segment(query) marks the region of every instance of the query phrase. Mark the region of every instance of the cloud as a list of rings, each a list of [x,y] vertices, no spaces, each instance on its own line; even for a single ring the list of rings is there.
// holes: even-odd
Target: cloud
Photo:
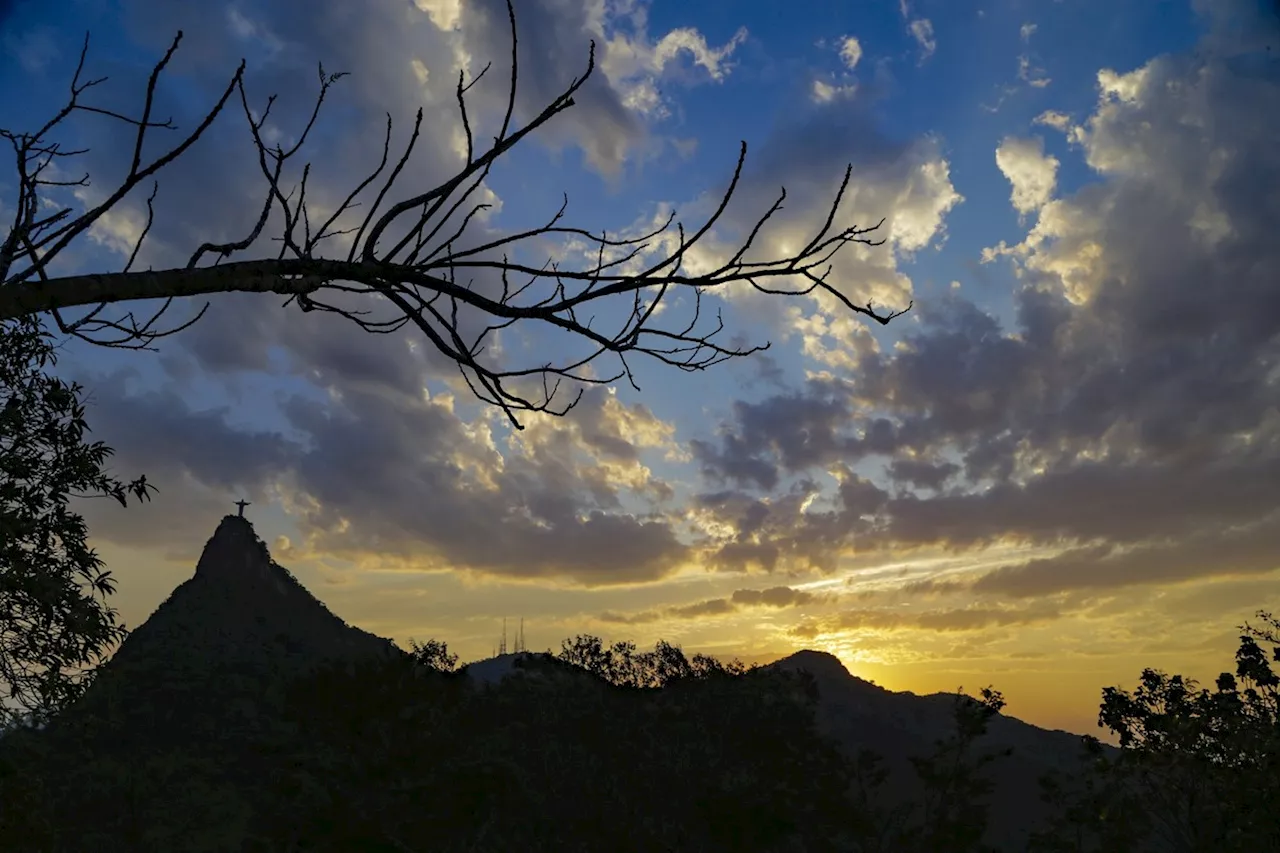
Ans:
[[[909,3],[905,0],[899,0],[898,6],[900,15],[906,23],[906,31],[916,43],[918,50],[918,57],[917,64],[922,65],[936,52],[937,46],[933,25],[930,19],[917,17],[913,18]]]
[[[95,378],[94,432],[118,450],[113,463],[123,471],[145,473],[161,489],[160,516],[137,508],[123,513],[96,504],[86,513],[101,539],[123,545],[176,548],[203,540],[212,512],[236,491],[259,503],[281,501],[303,538],[294,550],[391,568],[470,571],[494,576],[556,580],[586,586],[652,581],[677,569],[689,555],[659,511],[637,511],[634,507],[655,506],[670,498],[671,488],[651,474],[640,456],[641,449],[664,447],[672,431],[643,407],[625,405],[601,388],[585,396],[581,407],[554,428],[534,418],[526,432],[505,442],[496,441],[488,418],[468,423],[455,412],[449,396],[427,397],[353,379],[335,380],[327,401],[291,394],[276,402],[285,428],[274,432],[249,431],[230,423],[226,410],[194,411],[172,393],[129,393],[120,376]],[[184,495],[202,495],[193,505]],[[225,496],[211,504],[208,495]]]
[[[787,187],[787,205],[759,235],[748,258],[788,256],[817,232],[828,212],[847,163],[855,168],[835,221],[864,227],[885,220],[877,235],[887,240],[887,247],[846,246],[834,259],[830,280],[840,284],[845,295],[858,304],[903,307],[910,298],[910,280],[897,270],[897,261],[945,238],[945,215],[964,199],[951,182],[950,168],[939,138],[928,136],[906,141],[889,138],[877,128],[866,107],[846,102],[822,104],[805,117],[781,129],[752,159],[754,169],[744,179],[724,224],[723,233],[745,236],[757,218],[776,199],[779,185]],[[763,297],[747,286],[722,292],[738,305],[757,308],[751,319],[777,329],[780,318],[777,297]],[[738,245],[726,240],[708,245],[709,262],[727,257]],[[824,297],[815,304],[829,315],[845,311]],[[787,316],[787,332],[794,326]]]
[[[1034,88],[1045,88],[1051,83],[1051,79],[1045,76],[1045,72],[1043,68],[1033,66],[1031,52],[1020,54],[1018,60],[1018,78]],[[1037,25],[1032,23],[1024,23],[1019,30],[1020,41],[1025,45],[1029,45],[1031,37],[1038,29]]]
[[[870,302],[880,311],[905,307],[911,297],[911,280],[899,270],[899,263],[945,240],[945,216],[964,199],[955,189],[941,139],[932,135],[908,140],[890,138],[878,128],[868,105],[844,100],[807,108],[752,151],[733,199],[714,230],[683,255],[684,268],[694,274],[715,269],[730,259],[785,186],[786,203],[753,239],[745,261],[791,257],[821,229],[839,189],[841,177],[851,163],[853,171],[834,218],[839,227],[872,226],[884,219],[876,234],[887,246],[847,245],[832,259],[829,279],[844,297],[861,306]],[[801,332],[806,350],[827,350],[831,359],[844,359],[820,338],[827,332],[866,325],[847,315],[849,310],[825,293],[793,298],[760,292],[743,282],[716,288],[713,295],[730,303],[738,321],[762,331],[740,340],[741,345],[760,343],[760,337],[781,343]],[[722,199],[724,183],[679,209],[687,224],[710,215]],[[663,204],[622,233],[644,233],[664,221],[672,205]],[[799,294],[811,284],[803,278],[782,276],[771,280],[770,287]],[[674,252],[673,236],[651,241],[650,252]],[[692,312],[690,301],[672,300],[667,310]]]
[[[750,608],[782,609],[824,602],[830,599],[826,596],[784,586],[776,586],[765,589],[741,589],[734,591],[730,597],[703,600],[686,605],[677,605],[628,613],[607,612],[598,617],[604,622],[619,624],[646,624],[666,620],[697,620],[705,617],[733,614]]]
[[[1072,549],[1054,557],[1034,560],[1001,568],[980,577],[969,588],[979,594],[999,594],[1021,598],[1038,597],[1069,590],[1108,590],[1139,583],[1175,583],[1196,578],[1208,573],[1229,576],[1260,576],[1280,570],[1280,519],[1273,514],[1257,522],[1244,525],[1223,524],[1219,527],[1198,530],[1173,541],[1158,541],[1125,548],[1106,546]]]
[[[689,525],[703,539],[723,507],[697,505],[684,514],[670,506],[675,486],[651,470],[654,458],[678,457],[669,424],[596,388],[567,421],[529,419],[526,432],[511,438],[485,412],[478,418],[444,391],[457,382],[455,365],[408,334],[367,335],[332,316],[278,309],[248,294],[217,299],[203,320],[168,346],[158,366],[173,383],[195,383],[253,401],[257,428],[249,429],[224,409],[201,409],[175,397],[150,397],[123,380],[108,382],[90,362],[81,374],[99,389],[97,416],[123,470],[148,471],[166,493],[162,525],[94,516],[94,529],[132,546],[198,543],[232,490],[260,503],[281,501],[300,535],[292,538],[298,558],[325,553],[362,563],[599,585],[664,579],[700,555],[682,531]],[[379,126],[383,109],[400,119],[421,102],[426,114],[417,157],[404,172],[406,184],[431,187],[460,164],[453,89],[459,64],[475,72],[491,57],[500,82],[507,24],[501,5],[428,3],[408,8],[380,1],[354,15],[346,6],[291,23],[274,6],[248,3],[226,11],[140,3],[127,18],[133,37],[157,48],[180,26],[190,34],[174,65],[196,90],[210,89],[241,51],[255,57],[249,78],[251,104],[273,91],[288,93],[273,110],[273,129],[285,137],[306,122],[318,57],[328,70],[356,70],[338,85],[322,121],[307,198],[331,207],[380,152],[380,141],[362,130]],[[764,145],[725,224],[729,232],[748,226],[785,182],[790,192],[788,209],[758,247],[774,254],[819,226],[848,159],[859,165],[840,213],[841,221],[871,223],[886,215],[887,248],[844,252],[835,271],[857,301],[901,306],[909,298],[910,280],[897,271],[897,260],[940,240],[949,208],[959,203],[938,138],[897,142],[875,132],[866,111],[820,108]],[[644,16],[612,16],[597,5],[548,0],[519,7],[522,52],[521,109],[528,110],[582,69],[577,62],[589,36],[603,32],[602,69],[577,109],[592,124],[563,128],[588,157],[622,152],[645,132],[644,115],[627,106],[625,81],[659,77],[687,82],[723,79],[740,36],[714,49],[687,32],[667,40],[648,37]],[[247,234],[263,186],[250,167],[254,159],[237,117],[229,114],[162,182],[160,214],[144,264],[184,264],[184,247]],[[803,565],[805,545],[738,537],[706,540],[711,563],[720,568]],[[819,325],[822,304],[796,300],[797,315],[767,314],[774,328],[798,318],[816,352],[830,334],[846,335],[847,321]],[[501,87],[479,86],[472,116],[481,137],[502,109]],[[771,500],[765,525],[778,525],[804,504],[804,493]],[[94,149],[95,165],[127,159],[123,144],[106,140]],[[184,126],[199,113],[166,89],[159,110],[172,105]],[[230,458],[250,442],[261,460],[237,467]],[[165,431],[165,442],[128,427],[139,418]],[[213,471],[187,461],[197,451],[222,462]],[[398,123],[392,151],[405,142],[408,129]],[[127,238],[127,217],[111,233]]]
[[[414,0],[414,5],[420,10],[426,12],[432,23],[439,29],[444,31],[460,29],[462,21],[462,0]]]
[[[847,69],[854,70],[858,64],[863,55],[863,50],[858,38],[851,36],[846,36],[841,40],[839,51],[841,58]]]
[[[811,84],[810,98],[814,103],[825,104],[854,97],[859,92],[859,86],[850,73],[856,68],[863,55],[863,49],[858,39],[853,36],[843,36],[837,43],[837,49],[845,69],[840,79],[827,80],[821,79],[814,79]]]
[[[1017,209],[1036,217],[1022,242],[992,248],[986,257],[1007,259],[1018,279],[1010,319],[1004,322],[952,290],[920,302],[896,346],[865,350],[843,370],[832,363],[799,389],[737,404],[713,440],[704,438],[692,449],[708,480],[738,489],[706,502],[706,511],[730,527],[753,505],[765,508],[744,551],[779,554],[777,566],[833,567],[856,550],[862,555],[942,548],[975,556],[990,548],[1049,548],[1050,555],[1001,568],[972,586],[985,595],[1023,597],[1075,589],[1184,581],[1203,576],[1264,573],[1273,569],[1280,483],[1280,420],[1274,408],[1280,358],[1280,249],[1266,223],[1280,221],[1280,200],[1264,189],[1280,181],[1280,78],[1232,50],[1159,57],[1134,70],[1100,72],[1096,107],[1078,127],[1056,113],[1040,123],[1061,125],[1097,179],[1054,199],[1054,167],[1037,141],[1005,140],[999,149]],[[769,495],[823,470],[840,484]]]
[[[732,596],[732,602],[742,606],[759,606],[779,608],[805,605],[821,599],[819,595],[785,586],[777,586],[759,590],[743,589],[735,591]]]
[[[1020,214],[1034,213],[1049,202],[1054,192],[1059,161],[1054,156],[1045,154],[1043,138],[1027,138],[1005,137],[997,147],[995,157],[998,167],[1012,185],[1011,203]]]
[[[910,21],[908,31],[916,42],[920,50],[919,63],[922,64],[926,61],[935,53],[937,45],[932,24],[929,19],[917,19]]]
[[[156,472],[167,499],[119,525],[107,503],[93,505],[92,527],[127,543],[188,541],[202,513],[222,512],[230,489],[285,503],[301,533],[296,549],[382,563],[595,586],[655,581],[691,565],[732,572],[833,572],[852,556],[864,562],[939,548],[977,560],[991,548],[1037,551],[947,583],[990,599],[973,613],[929,616],[936,627],[1022,618],[999,600],[1229,574],[1263,576],[1274,552],[1280,484],[1280,420],[1273,405],[1280,368],[1280,256],[1269,224],[1280,219],[1272,186],[1280,179],[1278,82],[1273,71],[1226,43],[1229,27],[1217,23],[1210,49],[1098,74],[1098,102],[1078,123],[1064,113],[1042,113],[1038,123],[1061,130],[1095,178],[1071,193],[1055,193],[1056,162],[1037,140],[1005,139],[996,154],[1018,210],[1034,218],[1023,237],[990,249],[987,258],[1010,264],[1019,285],[998,317],[953,289],[921,301],[895,338],[876,339],[861,322],[833,317],[820,302],[725,294],[734,307],[793,337],[814,369],[802,385],[735,402],[728,418],[687,445],[701,481],[686,507],[672,506],[682,487],[655,460],[678,456],[670,423],[599,390],[565,421],[531,420],[526,433],[511,439],[490,416],[473,417],[440,388],[448,365],[404,337],[362,335],[327,317],[264,309],[262,300],[225,298],[164,357],[168,375],[244,386],[267,427],[233,423],[229,412],[100,382],[91,418],[123,472]],[[695,264],[713,261],[786,184],[789,207],[757,245],[768,255],[809,236],[847,159],[856,169],[838,221],[869,224],[886,214],[887,246],[841,254],[835,272],[850,299],[900,306],[914,291],[899,262],[945,238],[945,217],[959,201],[940,139],[891,140],[855,102],[812,106],[754,155],[737,203]],[[344,107],[359,128],[379,109],[425,101],[438,117],[450,104],[452,60],[491,55],[481,31],[444,29],[413,9],[403,35],[387,7],[376,6],[391,45],[355,19],[314,22],[342,62],[360,69]],[[161,248],[233,235],[246,225],[258,187],[251,174],[217,169],[242,135],[240,125],[193,151],[195,170],[166,185],[202,204],[160,222]],[[291,31],[250,5],[237,31],[218,13],[191,44],[200,68],[215,67],[250,35],[269,60],[262,90],[309,91],[312,51],[279,35]],[[648,127],[606,74],[603,128],[568,127],[601,153]],[[414,181],[427,183],[457,166],[456,139],[446,125],[429,123]],[[318,161],[343,178],[378,150],[340,132],[326,141]],[[289,384],[278,398],[250,388],[249,371],[268,371]],[[615,25],[583,5],[579,35]],[[728,613],[747,604],[730,596],[702,611]],[[710,82],[715,74],[695,59],[683,69]],[[298,113],[310,106],[301,95],[281,105]],[[572,72],[566,59],[544,86]],[[920,614],[896,624],[924,627]]]
[[[836,100],[849,98],[855,95],[858,87],[854,83],[842,84],[835,84],[816,79],[812,82],[811,91],[811,97],[814,102],[821,104],[829,103]]]
[[[905,612],[883,609],[853,609],[804,621],[793,627],[790,632],[794,637],[811,640],[821,635],[863,630],[880,631],[930,631],[943,633],[978,631],[991,628],[1033,624],[1058,619],[1062,614],[1056,606],[1040,605],[1024,608],[979,606],[911,612]]]
[[[940,462],[906,458],[899,458],[890,462],[887,472],[890,478],[899,483],[905,483],[915,488],[941,491],[950,480],[960,473],[960,466],[950,462]]]
[[[484,140],[496,130],[506,104],[510,30],[504,3],[494,0],[471,3],[423,2],[407,6],[394,0],[375,0],[356,11],[337,2],[324,2],[300,19],[284,6],[251,0],[233,7],[177,5],[140,0],[127,6],[121,22],[130,37],[157,58],[180,28],[187,34],[160,87],[157,109],[187,128],[195,125],[242,55],[249,57],[247,81],[251,106],[261,110],[268,94],[281,93],[265,131],[269,138],[284,138],[305,126],[317,90],[315,62],[322,61],[327,71],[352,71],[332,90],[307,151],[314,163],[307,190],[315,213],[336,207],[347,191],[376,166],[381,150],[380,130],[388,113],[396,122],[392,151],[402,151],[415,110],[423,106],[424,118],[416,149],[397,186],[434,187],[458,170],[465,148],[455,95],[459,68],[474,76],[491,60],[493,67],[468,94],[471,123],[477,139]],[[516,119],[529,120],[585,70],[589,42],[597,42],[597,71],[575,97],[576,105],[541,130],[526,146],[579,147],[588,164],[606,176],[664,147],[651,124],[667,111],[671,97],[656,95],[660,82],[690,86],[723,80],[731,68],[730,56],[746,35],[741,31],[722,46],[709,46],[700,34],[687,28],[650,35],[642,4],[623,16],[592,0],[533,0],[518,5],[520,76]],[[184,265],[193,247],[207,240],[240,239],[251,230],[266,186],[234,102],[199,144],[163,171],[156,222],[138,265]],[[128,138],[97,134],[77,115],[72,126],[94,142],[84,163],[94,175],[114,175],[132,154]],[[100,92],[104,108],[130,110],[137,90],[121,85]],[[110,58],[91,53],[91,68],[143,85],[135,70],[116,66]],[[121,223],[140,223],[145,211],[142,195],[134,194],[115,210]],[[96,183],[83,202],[94,203],[109,189]],[[480,192],[498,207],[502,200],[487,187]],[[274,216],[265,230],[279,234],[280,220]],[[113,230],[125,239],[138,229]],[[372,190],[360,199],[369,206]],[[301,175],[287,174],[286,185]]]
[[[1035,118],[1033,123],[1039,125],[1047,126],[1066,134],[1072,128],[1072,122],[1070,116],[1064,113],[1052,110],[1049,110],[1042,113]]]
[[[1034,88],[1047,88],[1053,80],[1045,75],[1045,69],[1032,65],[1032,58],[1028,53],[1018,56],[1018,78]]]
[[[661,119],[671,115],[668,103],[659,90],[660,80],[690,80],[690,75],[683,72],[681,60],[687,58],[694,68],[700,68],[711,81],[722,82],[733,68],[731,57],[748,36],[746,28],[739,28],[729,41],[718,47],[711,47],[696,28],[682,27],[669,31],[656,40],[650,38],[647,32],[647,11],[645,5],[635,5],[626,17],[631,25],[630,33],[619,27],[606,36],[604,26],[599,27],[605,47],[601,64],[604,73],[621,94],[625,104],[648,118]]]

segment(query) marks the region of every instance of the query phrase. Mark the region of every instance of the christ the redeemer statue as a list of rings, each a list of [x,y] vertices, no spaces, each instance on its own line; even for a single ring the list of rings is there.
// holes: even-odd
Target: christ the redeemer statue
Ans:
[[[245,506],[251,505],[251,503],[243,500],[240,500],[234,503],[239,507],[239,517],[244,517],[244,510]]]

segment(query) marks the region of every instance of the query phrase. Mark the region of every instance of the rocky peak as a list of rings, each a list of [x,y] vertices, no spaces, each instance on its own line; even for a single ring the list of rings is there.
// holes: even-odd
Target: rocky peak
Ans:
[[[770,665],[781,669],[796,670],[803,669],[808,671],[816,677],[820,675],[833,676],[849,676],[848,670],[835,655],[821,651],[805,649],[794,653]]]
[[[126,705],[172,706],[180,696],[188,707],[199,709],[226,704],[225,689],[229,678],[238,679],[240,691],[248,696],[326,662],[393,658],[404,653],[390,641],[347,624],[310,593],[288,570],[273,561],[265,544],[258,538],[251,523],[241,516],[226,515],[204,548],[194,575],[178,586],[147,620],[132,630],[102,670],[80,703],[87,710],[112,701],[111,695],[127,697]]]
[[[275,587],[281,594],[285,591],[279,576],[279,567],[274,565],[266,545],[258,538],[251,523],[245,518],[234,515],[227,515],[221,521],[213,536],[208,540],[197,565],[195,577],[213,582],[263,584]]]

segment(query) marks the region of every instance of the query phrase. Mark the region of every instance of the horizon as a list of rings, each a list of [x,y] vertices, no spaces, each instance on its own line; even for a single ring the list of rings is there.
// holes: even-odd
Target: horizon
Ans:
[[[1274,238],[1280,170],[1280,10],[1264,0],[1175,0],[1131,5],[1089,0],[884,0],[854,12],[834,2],[783,15],[774,4],[651,0],[540,0],[518,3],[521,111],[538,110],[583,70],[594,38],[597,69],[573,107],[516,147],[487,178],[481,228],[513,232],[546,220],[568,194],[567,224],[636,235],[674,210],[693,229],[714,209],[745,139],[747,166],[727,216],[691,265],[719,258],[786,187],[789,203],[756,245],[776,256],[808,240],[853,165],[840,223],[880,227],[884,245],[846,247],[833,273],[853,304],[911,311],[880,327],[826,297],[765,297],[742,287],[708,297],[732,334],[771,350],[697,374],[637,359],[635,382],[592,387],[563,419],[528,412],[518,432],[414,334],[368,335],[341,318],[281,308],[282,297],[223,293],[199,322],[149,353],[106,351],[73,341],[61,348],[57,373],[84,384],[91,435],[116,449],[110,469],[157,485],[155,502],[123,509],[109,501],[79,502],[94,545],[119,585],[109,602],[133,629],[193,570],[214,519],[238,501],[273,556],[344,621],[401,645],[435,637],[472,663],[491,648],[503,617],[525,618],[533,648],[585,633],[760,664],[806,649],[834,654],[854,677],[922,695],[993,685],[1008,699],[1005,714],[1045,728],[1095,734],[1101,689],[1132,686],[1145,666],[1205,682],[1231,667],[1240,623],[1280,604],[1280,413],[1280,244]],[[474,90],[477,137],[495,130],[505,101],[506,18],[490,0],[372,0],[357,10],[333,0],[300,7],[273,0],[183,9],[155,0],[75,0],[76,15],[22,0],[0,5],[0,81],[0,126],[34,129],[60,108],[86,30],[88,76],[111,76],[95,93],[109,106],[136,111],[148,73],[180,29],[186,34],[157,94],[156,113],[189,130],[245,57],[251,103],[280,94],[268,132],[286,141],[304,125],[316,95],[316,66],[352,73],[329,92],[308,148],[315,204],[329,210],[377,164],[387,111],[397,152],[422,106],[424,135],[395,201],[454,173],[463,154],[454,89],[459,65],[495,67]],[[197,244],[246,234],[261,208],[261,177],[237,102],[190,151],[160,174],[156,218],[138,265],[181,266]],[[59,274],[120,270],[145,220],[146,192],[138,188],[60,263]],[[77,117],[68,139],[96,180],[67,197],[96,204],[127,165],[133,143],[96,116]],[[533,328],[505,335],[495,359],[572,353],[561,338]],[[11,215],[11,172],[0,175],[0,218]]]

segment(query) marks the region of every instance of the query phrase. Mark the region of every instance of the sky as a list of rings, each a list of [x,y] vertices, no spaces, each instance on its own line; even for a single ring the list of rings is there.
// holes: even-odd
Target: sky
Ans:
[[[883,246],[849,246],[833,263],[833,285],[857,303],[912,310],[885,327],[871,326],[829,297],[764,295],[740,286],[708,294],[735,340],[771,349],[700,373],[635,362],[637,385],[592,386],[566,418],[525,414],[522,431],[470,395],[455,367],[410,332],[372,337],[340,317],[282,306],[282,296],[216,295],[203,319],[150,354],[65,344],[57,370],[86,386],[93,435],[114,447],[113,472],[155,483],[156,501],[124,510],[104,500],[78,504],[120,589],[112,602],[135,627],[191,572],[205,542],[238,497],[274,556],[344,619],[402,644],[437,637],[468,661],[491,655],[503,626],[523,617],[528,648],[541,650],[582,632],[763,663],[804,647],[835,653],[853,673],[894,690],[1002,689],[1011,714],[1039,725],[1095,733],[1100,688],[1131,685],[1148,665],[1208,680],[1231,665],[1240,623],[1280,600],[1280,239],[1280,12],[1264,0],[896,0],[791,4],[746,0],[517,0],[521,66],[516,118],[533,116],[583,70],[594,39],[597,68],[571,108],[521,144],[486,179],[479,234],[510,232],[547,219],[568,194],[567,223],[632,235],[673,210],[693,228],[716,206],[744,140],[749,156],[733,205],[688,263],[713,265],[787,187],[787,205],[754,245],[758,256],[781,256],[804,242],[826,214],[848,164],[853,172],[837,221],[880,228]],[[495,63],[468,105],[480,139],[493,136],[505,100],[509,45],[505,11],[491,0],[328,0],[179,4],[155,0],[0,2],[0,127],[33,130],[60,108],[86,29],[97,106],[136,112],[151,68],[180,28],[186,35],[157,91],[156,114],[192,128],[244,58],[251,103],[279,93],[266,132],[288,143],[305,123],[317,91],[316,63],[351,74],[332,88],[310,141],[308,199],[329,211],[378,163],[387,112],[399,147],[422,107],[422,137],[395,199],[441,183],[465,158],[454,92],[458,71]],[[138,265],[180,267],[199,243],[243,237],[257,216],[265,187],[236,102],[204,138],[160,175],[155,218]],[[78,207],[104,199],[128,166],[133,136],[100,115],[76,115],[60,139],[91,150],[66,170],[94,178],[61,197]],[[146,184],[59,260],[58,273],[120,270],[145,219]],[[533,326],[504,331],[493,358],[520,367],[565,353],[567,342]],[[0,216],[10,215],[16,175],[0,169]],[[688,317],[686,298],[671,300],[658,319]],[[572,258],[574,246],[547,244],[546,252]]]

